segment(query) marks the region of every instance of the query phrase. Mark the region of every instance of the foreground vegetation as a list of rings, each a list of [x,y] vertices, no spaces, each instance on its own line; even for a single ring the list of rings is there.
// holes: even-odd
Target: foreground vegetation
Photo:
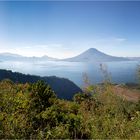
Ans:
[[[50,85],[53,90],[57,95],[58,99],[59,98],[70,100],[72,99],[75,93],[80,92],[81,92],[81,90],[78,86],[68,79],[64,78],[60,78],[55,76],[48,76],[42,77],[34,75],[28,75],[17,72],[13,72],[10,70],[8,70],[0,69],[0,81],[5,79],[9,79],[16,83],[24,83],[22,84],[29,83],[34,83],[41,80]]]
[[[72,101],[63,100],[57,98],[55,94],[50,87],[41,81],[37,82],[33,84],[25,83],[27,84],[20,84],[14,83],[9,80],[3,80],[0,84],[0,138],[9,139],[19,139],[23,138],[30,139],[36,138],[37,139],[68,138],[77,139],[98,138],[98,139],[105,138],[125,138],[140,139],[140,102],[132,102],[128,101],[121,97],[114,94],[112,89],[112,85],[108,83],[98,86],[94,86],[92,85],[88,86],[84,89],[84,93],[79,93],[74,96]]]

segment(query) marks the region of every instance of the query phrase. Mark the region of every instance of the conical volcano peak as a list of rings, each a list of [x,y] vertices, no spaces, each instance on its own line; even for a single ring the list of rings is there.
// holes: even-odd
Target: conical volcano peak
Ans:
[[[80,54],[76,56],[71,58],[65,59],[65,61],[73,61],[78,62],[76,61],[81,62],[86,62],[90,61],[91,62],[102,62],[117,61],[123,61],[128,60],[128,59],[120,57],[111,56],[104,53],[100,51],[95,48],[89,48],[89,49]]]
[[[89,49],[82,53],[83,54],[91,54],[89,55],[94,54],[104,54],[95,48],[89,48]]]
[[[86,51],[99,51],[95,48],[90,48]]]

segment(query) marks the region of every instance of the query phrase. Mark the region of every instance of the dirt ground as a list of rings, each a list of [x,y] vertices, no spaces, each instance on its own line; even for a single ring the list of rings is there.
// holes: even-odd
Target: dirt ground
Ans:
[[[140,90],[136,89],[129,89],[129,88],[118,85],[117,85],[113,87],[114,93],[120,96],[129,101],[138,102],[136,101],[140,100]]]

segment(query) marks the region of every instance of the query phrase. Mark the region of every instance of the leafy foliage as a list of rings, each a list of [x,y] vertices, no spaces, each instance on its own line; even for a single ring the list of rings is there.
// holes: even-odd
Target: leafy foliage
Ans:
[[[57,98],[54,92],[49,85],[45,84],[43,81],[39,81],[33,84],[26,83],[24,84],[14,83],[7,79],[0,82],[0,138],[3,139],[61,139],[67,138],[72,139],[123,139],[140,139],[140,102],[131,102],[124,99],[120,97],[113,93],[112,86],[111,84],[107,82],[103,85],[96,86],[92,85],[87,86],[84,93],[79,93],[74,96],[72,101],[68,101]]]
[[[58,97],[63,99],[72,100],[74,94],[78,92],[81,92],[81,89],[75,84],[71,81],[67,79],[63,78],[59,78],[55,76],[43,77],[32,75],[27,75],[16,72],[13,72],[9,70],[4,70],[0,69],[0,80],[3,80],[8,78],[9,79],[16,83],[24,83],[24,84],[28,82],[29,83],[34,83],[40,80],[45,82],[46,83],[50,85],[53,90],[57,95]]]

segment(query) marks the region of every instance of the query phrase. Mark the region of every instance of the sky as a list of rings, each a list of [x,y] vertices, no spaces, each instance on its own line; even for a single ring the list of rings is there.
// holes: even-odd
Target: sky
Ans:
[[[22,55],[27,56],[40,56],[47,55],[51,57],[60,58],[66,58],[70,57],[75,56],[86,50],[90,48],[95,48],[105,53],[116,56],[129,56],[140,57],[140,1],[117,1],[119,2],[111,1],[87,1],[89,2],[83,1],[44,1],[41,2],[37,1],[21,1],[0,1],[0,53],[4,52],[8,52]]]

